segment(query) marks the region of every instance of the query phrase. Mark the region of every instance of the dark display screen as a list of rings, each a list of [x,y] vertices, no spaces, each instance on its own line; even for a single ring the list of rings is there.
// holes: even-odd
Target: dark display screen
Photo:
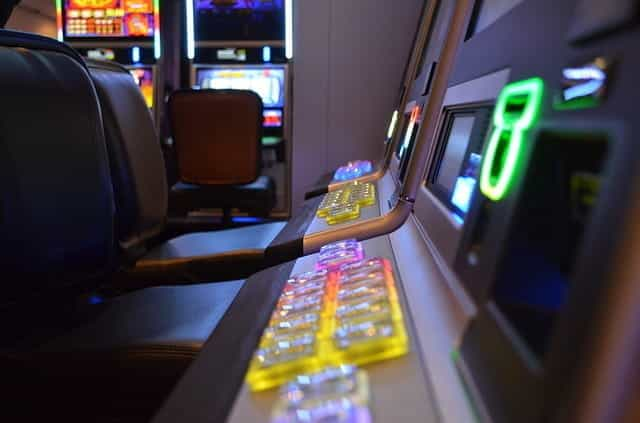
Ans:
[[[597,202],[607,149],[607,142],[603,139],[569,139],[543,135],[536,143],[536,147],[530,160],[508,237],[503,248],[504,254],[493,291],[493,298],[500,311],[533,353],[541,359],[546,352],[556,319],[566,302],[571,285],[573,271],[590,215]]]
[[[198,41],[249,41],[284,40],[284,23],[285,17],[284,0],[196,0],[195,30]]]

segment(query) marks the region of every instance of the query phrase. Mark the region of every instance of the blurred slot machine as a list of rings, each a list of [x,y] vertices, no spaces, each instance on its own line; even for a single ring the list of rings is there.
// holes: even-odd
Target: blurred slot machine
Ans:
[[[289,204],[288,160],[290,147],[291,114],[289,97],[292,60],[292,0],[185,0],[186,14],[186,57],[190,71],[190,87],[197,89],[221,89],[250,90],[259,95],[263,102],[263,157],[268,157],[272,172],[281,172],[281,176],[276,177],[283,204]],[[288,206],[283,214],[288,214]]]
[[[153,67],[135,67],[130,69],[130,73],[131,73],[136,83],[139,87],[147,105],[149,109],[153,109],[154,103],[154,88]]]
[[[161,97],[162,85],[158,74],[160,68],[159,64],[162,56],[160,26],[160,8],[158,0],[56,0],[57,12],[58,38],[74,47],[82,55],[91,59],[114,61],[126,67],[139,87],[147,105],[157,123],[161,103],[156,100]]]

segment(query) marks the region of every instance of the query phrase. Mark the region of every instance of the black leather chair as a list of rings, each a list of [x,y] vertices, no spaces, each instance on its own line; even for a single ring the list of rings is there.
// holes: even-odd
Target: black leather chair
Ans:
[[[122,235],[128,228],[142,237],[162,225],[163,213],[145,209],[144,218],[134,217],[132,227],[114,219],[116,211],[100,106],[93,83],[82,59],[62,43],[36,35],[0,30],[0,252],[2,292],[0,298],[0,379],[3,395],[0,417],[1,421],[145,421],[152,415],[218,322],[242,285],[242,281],[175,287],[151,288],[112,298],[95,295],[96,288],[109,283],[120,263],[115,229]],[[151,192],[162,199],[162,189]],[[142,185],[135,185],[142,199]]]
[[[178,166],[178,182],[170,189],[170,215],[183,215],[193,210],[216,208],[223,209],[224,224],[231,224],[231,209],[234,208],[249,212],[253,216],[268,217],[276,202],[276,190],[273,178],[260,174],[262,166],[261,151],[263,108],[262,99],[255,92],[244,90],[182,90],[172,93],[168,103],[169,116]]]
[[[168,191],[162,154],[150,114],[137,87],[126,69],[114,63],[88,60],[87,64],[101,103],[115,196],[118,241],[130,264],[124,268],[119,280],[121,289],[134,289],[150,285],[185,283],[244,278],[266,266],[264,250],[284,226],[285,222],[277,222],[212,232],[191,233],[172,238],[175,233],[167,224],[167,199]]]

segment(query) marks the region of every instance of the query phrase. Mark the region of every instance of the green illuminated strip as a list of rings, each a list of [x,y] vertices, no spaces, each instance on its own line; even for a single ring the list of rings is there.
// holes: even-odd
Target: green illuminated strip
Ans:
[[[276,145],[282,141],[282,139],[278,137],[262,137],[261,142],[263,146],[272,146]]]
[[[481,170],[480,181],[480,189],[484,195],[494,201],[499,201],[505,196],[515,176],[525,137],[524,133],[532,127],[539,115],[544,89],[544,82],[539,77],[507,84],[499,95],[493,117],[494,128],[491,135]],[[497,156],[498,148],[501,143],[506,143],[499,157]],[[497,172],[493,172],[497,168]]]

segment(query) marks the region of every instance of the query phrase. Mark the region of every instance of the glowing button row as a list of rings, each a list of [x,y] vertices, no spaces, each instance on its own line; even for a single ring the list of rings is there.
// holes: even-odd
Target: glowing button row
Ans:
[[[349,162],[344,166],[339,167],[334,174],[334,181],[346,181],[355,179],[368,174],[373,171],[373,166],[371,162],[366,160],[358,160],[351,162]]]
[[[326,366],[348,364],[364,364],[399,356],[407,352],[407,338],[390,263],[381,257],[344,264],[336,271],[321,270],[294,277],[287,282],[271,320],[264,333],[250,366],[247,381],[252,390],[258,391],[278,386],[299,374],[317,371]]]
[[[362,184],[358,183],[352,183],[341,189],[326,194],[319,206],[317,212],[317,216],[321,218],[325,218],[327,223],[331,225],[341,223],[347,221],[356,219],[360,216],[361,208],[370,206],[376,203],[375,188],[373,184],[369,183]]]

